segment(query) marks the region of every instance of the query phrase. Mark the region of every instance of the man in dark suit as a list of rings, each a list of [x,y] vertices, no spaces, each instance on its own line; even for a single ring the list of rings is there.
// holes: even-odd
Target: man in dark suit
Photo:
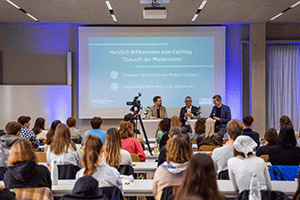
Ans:
[[[197,107],[193,106],[192,104],[192,100],[190,96],[188,96],[185,98],[185,102],[186,106],[181,108],[180,113],[180,120],[182,124],[181,125],[181,129],[183,133],[191,132],[191,128],[190,125],[186,125],[186,121],[190,119],[194,119],[197,118]]]
[[[215,95],[213,98],[213,102],[215,106],[213,108],[211,113],[209,117],[214,119],[215,121],[216,119],[215,126],[215,132],[217,132],[223,139],[223,137],[226,132],[226,127],[227,123],[231,120],[231,115],[230,108],[227,106],[222,104],[221,101],[221,96],[219,95]]]

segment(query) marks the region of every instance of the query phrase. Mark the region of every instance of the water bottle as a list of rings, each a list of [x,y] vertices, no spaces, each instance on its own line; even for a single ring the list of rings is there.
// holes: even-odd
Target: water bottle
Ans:
[[[158,152],[158,146],[157,139],[155,139],[154,152],[155,150],[154,154],[156,155]]]
[[[52,163],[51,175],[52,185],[58,185],[58,171],[57,162],[55,159]]]
[[[256,174],[254,173],[253,173],[250,183],[249,200],[261,200],[261,195],[260,184],[259,179],[258,179]]]

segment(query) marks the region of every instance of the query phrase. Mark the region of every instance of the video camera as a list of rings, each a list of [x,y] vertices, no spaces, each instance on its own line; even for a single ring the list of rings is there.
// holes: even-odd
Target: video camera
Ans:
[[[132,107],[130,108],[130,112],[131,111],[136,114],[139,113],[141,106],[140,100],[137,99],[143,94],[140,92],[139,91],[138,96],[135,96],[132,102],[126,102],[127,105],[132,105]]]

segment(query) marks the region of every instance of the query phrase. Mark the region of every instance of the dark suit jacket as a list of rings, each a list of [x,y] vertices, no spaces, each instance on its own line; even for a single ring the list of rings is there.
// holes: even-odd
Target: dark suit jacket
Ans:
[[[184,107],[182,107],[180,111],[180,121],[182,122],[181,126],[185,125],[186,120],[185,119],[184,114],[187,113],[187,109],[186,106]],[[193,106],[192,105],[191,112],[194,116],[195,117],[191,117],[191,119],[196,118],[197,114],[197,107]]]
[[[246,135],[252,138],[257,144],[257,149],[260,145],[259,137],[259,133],[256,132],[249,128],[245,128],[247,129],[243,129],[243,135]]]
[[[230,108],[227,106],[223,104],[221,108],[221,111],[220,122],[223,127],[226,127],[226,125],[231,119],[231,115]],[[213,113],[215,113],[216,115],[217,111],[217,106],[214,106],[211,113],[209,117],[212,118],[213,118]]]

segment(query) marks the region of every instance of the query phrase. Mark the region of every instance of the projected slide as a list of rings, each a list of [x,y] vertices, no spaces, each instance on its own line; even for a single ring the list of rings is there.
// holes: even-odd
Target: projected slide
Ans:
[[[180,108],[185,106],[184,100],[185,96],[191,96],[194,105],[202,107],[202,116],[208,116],[213,105],[212,96],[219,93],[224,99],[225,89],[225,27],[106,27],[78,27],[78,34],[78,104],[79,118],[91,118],[96,115],[105,118],[121,118],[130,111],[130,107],[125,104],[131,101],[140,91],[142,95],[139,99],[144,108],[154,105],[152,100],[154,96],[161,96],[163,104],[167,110],[168,116],[179,115]],[[143,118],[143,110],[141,113]]]
[[[135,95],[139,92],[142,92],[143,102],[144,106],[153,105],[152,99],[154,95],[159,95],[163,96],[164,105],[170,107],[178,107],[182,106],[182,101],[174,101],[174,99],[182,99],[187,95],[193,96],[194,104],[204,106],[209,105],[210,107],[212,102],[211,98],[214,94],[214,37],[172,37],[166,38],[160,37],[128,38],[109,38],[105,37],[101,38],[90,37],[89,40],[89,92],[90,107],[94,108],[107,107],[127,107],[124,98],[130,94]]]

